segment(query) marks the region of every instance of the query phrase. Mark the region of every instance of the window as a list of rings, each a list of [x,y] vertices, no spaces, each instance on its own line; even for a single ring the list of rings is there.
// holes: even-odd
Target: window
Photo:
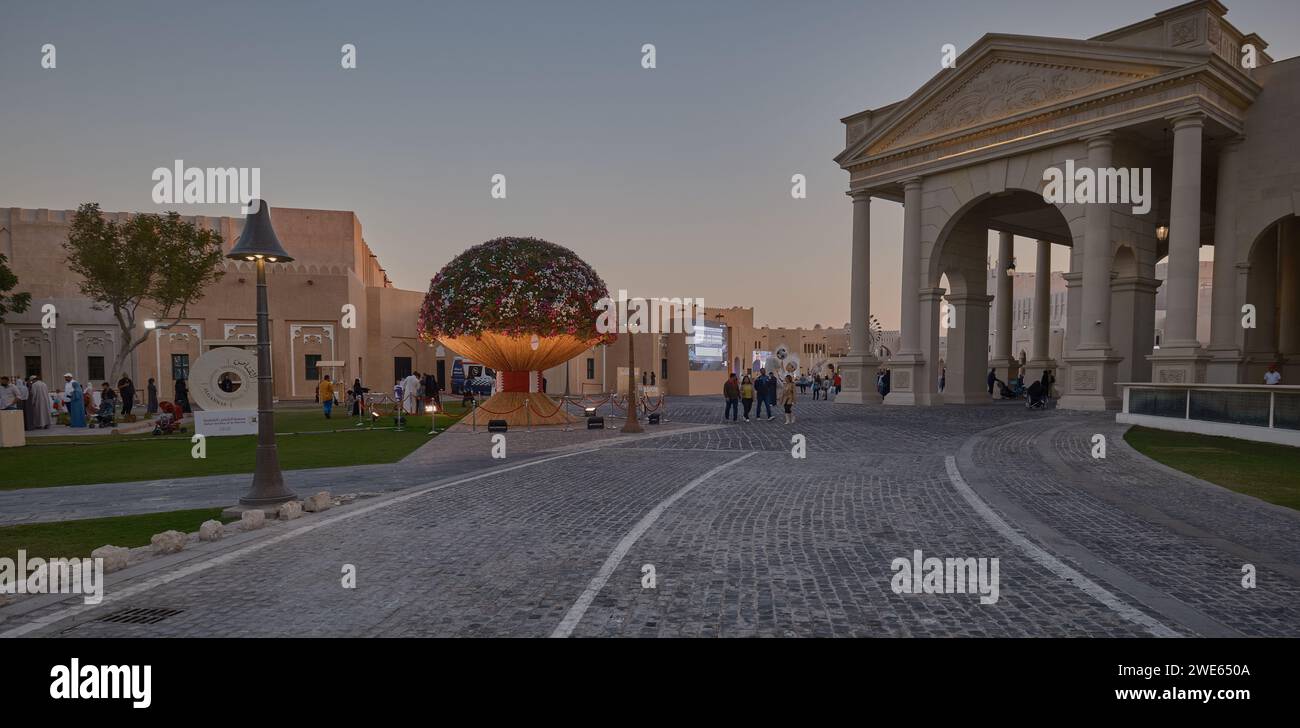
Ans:
[[[394,376],[396,380],[400,380],[404,379],[412,373],[412,361],[411,357],[394,357]]]
[[[317,365],[321,359],[321,355],[317,354],[307,354],[305,357],[305,379],[309,381],[315,381],[320,379],[320,373]]]
[[[25,377],[30,377],[35,376],[39,377],[42,375],[41,356],[25,356]]]
[[[88,380],[101,380],[105,379],[104,357],[100,356],[88,356],[87,360],[88,364]]]
[[[591,380],[595,380],[595,367],[594,358],[586,358],[586,379]]]
[[[189,354],[171,354],[172,380],[187,380],[189,369]]]
[[[668,377],[668,358],[662,358],[661,361],[660,374],[659,378],[662,380],[666,380]]]

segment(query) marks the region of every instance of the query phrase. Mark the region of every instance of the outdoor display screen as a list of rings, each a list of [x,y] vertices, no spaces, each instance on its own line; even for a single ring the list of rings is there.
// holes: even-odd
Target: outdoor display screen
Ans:
[[[725,324],[705,322],[695,324],[694,336],[687,339],[689,369],[693,371],[722,371],[727,369],[727,341]]]

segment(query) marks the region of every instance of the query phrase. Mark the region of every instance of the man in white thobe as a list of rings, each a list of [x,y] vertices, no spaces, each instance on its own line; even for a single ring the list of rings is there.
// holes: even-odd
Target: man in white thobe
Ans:
[[[51,399],[47,385],[38,378],[34,378],[29,387],[30,396],[33,401],[33,414],[32,429],[46,429],[52,424],[51,407]]]
[[[420,400],[419,396],[420,384],[419,372],[411,372],[402,382],[402,408],[405,413],[410,414],[418,414]]]

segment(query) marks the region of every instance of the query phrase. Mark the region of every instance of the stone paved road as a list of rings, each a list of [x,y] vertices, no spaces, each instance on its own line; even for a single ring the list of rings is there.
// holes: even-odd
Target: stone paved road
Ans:
[[[0,611],[0,631],[69,636],[300,635],[462,636],[571,634],[575,636],[998,636],[1300,635],[1300,515],[1165,471],[1124,446],[1112,416],[1028,411],[1013,404],[972,407],[851,409],[803,400],[793,428],[776,421],[720,426],[717,402],[696,399],[673,402],[673,428],[644,440],[608,439],[560,449],[561,434],[469,479],[451,477],[190,551],[114,575],[105,604],[87,609],[77,601],[22,602]],[[977,594],[896,594],[891,587],[894,558],[910,558],[916,549],[926,556],[999,560],[998,600],[984,605]],[[124,607],[167,607],[181,612],[151,626],[94,621]],[[449,437],[419,455],[429,463],[456,456]],[[1087,445],[1094,432],[1109,438],[1108,459],[1093,461]],[[1242,589],[1240,567],[1247,562],[1258,567],[1258,589]],[[791,434],[807,437],[807,459],[791,457]],[[341,588],[342,565],[357,567],[357,589]],[[644,566],[654,566],[656,588],[642,588]]]

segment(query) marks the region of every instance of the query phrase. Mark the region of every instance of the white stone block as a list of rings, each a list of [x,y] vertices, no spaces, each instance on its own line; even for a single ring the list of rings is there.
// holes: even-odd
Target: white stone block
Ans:
[[[214,520],[209,520],[202,523],[199,532],[199,540],[208,542],[220,540],[224,535],[224,526],[220,521]]]
[[[262,528],[265,524],[265,513],[259,509],[251,509],[242,512],[241,517],[241,523],[244,530],[254,530]]]
[[[167,554],[176,553],[183,550],[188,540],[187,535],[181,532],[174,530],[169,530],[152,536],[151,541],[152,549],[155,554]]]
[[[281,520],[290,520],[302,517],[303,509],[301,501],[289,501],[280,505],[278,511],[278,518]]]
[[[127,567],[131,552],[129,548],[110,545],[104,545],[91,552],[91,559],[102,559],[104,573],[116,572]]]
[[[325,490],[304,500],[302,504],[303,510],[307,512],[320,512],[329,509],[333,504],[331,494]]]

